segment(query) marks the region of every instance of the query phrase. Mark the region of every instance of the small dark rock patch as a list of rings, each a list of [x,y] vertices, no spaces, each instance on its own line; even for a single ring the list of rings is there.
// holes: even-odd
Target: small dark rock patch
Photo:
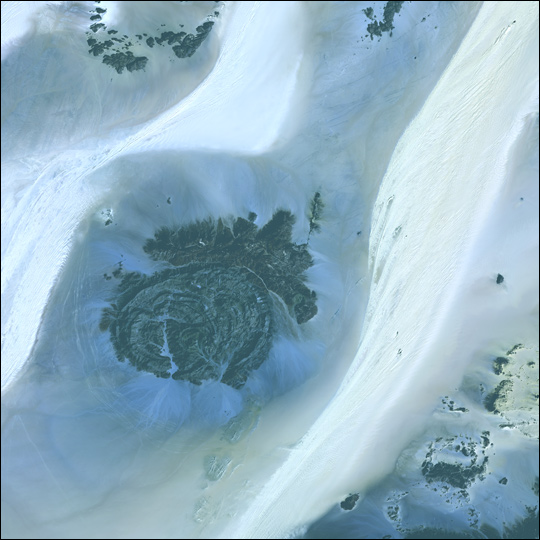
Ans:
[[[352,510],[355,507],[356,503],[359,499],[359,495],[357,494],[351,494],[344,500],[340,503],[341,508],[348,511]]]

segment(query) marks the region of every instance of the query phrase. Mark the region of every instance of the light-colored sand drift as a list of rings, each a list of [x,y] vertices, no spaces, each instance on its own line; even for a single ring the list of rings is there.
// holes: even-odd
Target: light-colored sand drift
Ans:
[[[371,295],[361,345],[355,361],[337,396],[239,521],[225,531],[222,537],[279,537],[308,522],[350,490],[368,487],[391,469],[398,454],[445,386],[458,383],[468,358],[458,355],[462,326],[472,306],[462,291],[468,283],[472,255],[479,245],[483,228],[495,200],[502,188],[510,149],[523,127],[525,116],[534,111],[538,80],[534,57],[537,53],[538,7],[531,4],[484,4],[465,40],[417,118],[412,122],[396,148],[377,199],[370,242],[372,277]]]
[[[50,164],[34,147],[37,159],[8,164],[9,180],[5,235],[11,242],[4,262],[9,323],[5,335],[2,382],[13,383],[3,399],[3,519],[8,535],[160,537],[279,537],[310,522],[350,492],[366,488],[392,467],[397,455],[426,419],[438,394],[456,383],[472,355],[455,351],[468,350],[477,327],[475,348],[490,340],[491,323],[503,324],[503,306],[516,305],[518,311],[534,309],[518,297],[532,296],[528,270],[511,279],[517,265],[476,255],[492,241],[494,213],[508,208],[495,202],[507,196],[507,160],[529,108],[527,99],[534,91],[535,8],[486,7],[435,91],[398,146],[376,203],[375,195],[398,138],[433,87],[475,15],[475,4],[419,3],[404,9],[391,39],[360,42],[365,17],[360,3],[242,2],[224,9],[220,55],[213,69],[192,94],[161,110],[155,86],[140,116],[152,118],[131,127],[113,121],[114,129],[90,141],[80,141]],[[127,271],[151,271],[140,246],[161,224],[174,225],[221,214],[245,215],[253,209],[263,225],[277,207],[286,207],[299,217],[292,236],[300,243],[307,238],[306,210],[314,190],[323,189],[326,206],[322,232],[309,240],[316,262],[308,277],[319,296],[319,315],[306,332],[328,348],[318,375],[262,407],[246,406],[235,426],[208,434],[137,429],[120,399],[114,402],[120,370],[106,335],[97,329],[104,299],[103,272],[110,272],[122,251]],[[301,381],[322,353],[316,346],[299,349],[282,340],[274,352],[288,369],[277,371],[273,391]],[[163,403],[141,393],[155,386],[134,380],[124,391],[138,408],[151,407],[156,419],[188,409],[171,387]],[[505,230],[526,252],[536,253],[529,241],[534,208],[526,224],[511,220]],[[196,420],[207,420],[226,408],[201,391],[193,400]],[[115,109],[138,87],[134,78],[133,87],[109,89],[102,99]],[[360,349],[336,399],[325,409],[355,356],[368,293],[372,295]],[[491,301],[492,322],[478,325],[472,303]],[[498,271],[506,275],[509,294],[500,302],[494,280]],[[101,210],[113,207],[117,236],[102,224]],[[23,368],[46,303],[46,315],[26,373]],[[295,444],[322,414],[301,444]]]

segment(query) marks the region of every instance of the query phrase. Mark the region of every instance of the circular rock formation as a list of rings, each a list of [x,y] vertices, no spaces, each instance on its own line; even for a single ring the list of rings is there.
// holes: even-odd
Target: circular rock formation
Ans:
[[[112,342],[119,360],[126,359],[139,370],[150,372],[159,377],[186,380],[199,385],[206,379],[218,380],[234,388],[242,388],[251,371],[258,368],[267,357],[270,349],[273,331],[272,300],[262,280],[246,267],[225,266],[218,263],[202,265],[194,263],[148,276],[133,273],[126,275],[120,287],[121,293],[117,303],[104,315],[103,324],[110,328]]]
[[[250,373],[257,368],[268,358],[275,330],[274,317],[285,308],[292,320],[301,325],[317,315],[317,294],[306,286],[306,270],[314,263],[306,245],[292,242],[292,227],[296,219],[289,211],[280,209],[261,229],[254,223],[257,215],[250,211],[247,219],[241,218],[197,221],[177,228],[161,227],[142,247],[151,260],[167,262],[169,269],[149,276],[136,272],[126,273],[120,260],[115,270],[104,274],[105,280],[120,279],[115,300],[104,310],[100,325],[102,331],[110,330],[111,341],[119,362],[127,360],[139,370],[151,373],[157,377],[188,381],[199,385],[205,380],[219,381],[237,389],[244,385]],[[317,191],[311,204],[309,236],[318,231],[324,205]],[[169,196],[166,203],[173,204]],[[278,297],[279,309],[274,301]]]

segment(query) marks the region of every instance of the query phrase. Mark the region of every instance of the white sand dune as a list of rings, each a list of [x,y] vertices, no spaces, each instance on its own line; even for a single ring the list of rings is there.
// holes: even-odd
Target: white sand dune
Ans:
[[[373,276],[361,343],[353,363],[334,399],[239,522],[225,531],[223,537],[277,537],[316,517],[327,505],[361,486],[369,487],[392,468],[404,443],[421,425],[435,398],[459,383],[470,356],[463,352],[495,334],[478,321],[477,300],[470,291],[482,286],[478,274],[476,253],[491,235],[488,225],[492,212],[500,210],[493,204],[508,180],[506,166],[513,146],[537,106],[536,62],[528,62],[537,53],[535,8],[528,6],[511,13],[524,24],[523,35],[509,20],[508,5],[484,5],[460,48],[423,107],[398,143],[376,200],[370,239],[370,267]],[[502,312],[501,303],[508,305],[532,293],[523,309],[527,312],[537,309],[536,273],[531,272],[531,280],[518,280],[508,292],[512,299],[498,299],[497,313],[508,325],[512,320]],[[538,239],[534,214],[524,223],[522,213],[515,208],[515,226],[526,227],[527,243]],[[505,261],[509,272],[518,274],[522,264],[535,266],[533,254],[514,262]],[[472,63],[470,58],[485,58],[484,63]],[[484,264],[485,282],[491,276]],[[490,295],[499,294],[494,285]],[[332,481],[325,481],[331,470]]]

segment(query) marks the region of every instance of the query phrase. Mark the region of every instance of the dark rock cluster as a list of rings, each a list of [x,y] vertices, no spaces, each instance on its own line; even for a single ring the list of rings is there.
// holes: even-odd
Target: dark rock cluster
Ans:
[[[88,27],[91,32],[87,32],[87,42],[90,47],[89,54],[97,57],[110,50],[112,54],[105,54],[102,59],[103,63],[112,67],[120,74],[126,69],[130,72],[142,70],[146,67],[148,60],[147,56],[135,56],[130,49],[133,45],[134,39],[126,35],[119,38],[110,36],[119,33],[114,29],[108,30],[106,39],[101,39],[101,33],[108,28],[105,23],[101,22],[107,10],[103,8],[97,7],[91,13],[90,20],[92,24]],[[208,36],[214,24],[214,20],[207,20],[197,27],[195,34],[183,32],[164,31],[158,36],[149,36],[145,34],[139,34],[135,36],[140,43],[145,43],[149,48],[153,48],[156,44],[161,46],[170,45],[177,58],[188,58],[194,55],[197,50]],[[216,11],[211,17],[216,18],[220,13]]]
[[[383,32],[387,32],[391,33],[394,28],[393,21],[395,14],[400,12],[403,2],[404,1],[388,1],[384,7],[383,18],[383,22],[374,21],[373,8],[368,8],[364,10],[365,15],[372,21],[366,28],[372,40],[375,34],[375,36],[381,37]]]
[[[426,455],[421,467],[422,473],[428,483],[437,482],[445,483],[460,489],[466,489],[478,478],[482,479],[486,472],[488,458],[485,454],[485,448],[489,443],[488,432],[483,432],[482,448],[469,438],[465,437],[458,442],[456,437],[451,437],[444,440],[440,439],[430,444]],[[453,452],[457,457],[454,459],[449,459]],[[487,438],[487,444],[484,444],[484,438]],[[479,457],[477,450],[481,453]]]
[[[304,285],[305,272],[312,264],[312,258],[307,249],[307,244],[297,245],[291,241],[292,229],[295,219],[291,213],[283,209],[274,214],[273,219],[260,229],[253,223],[256,214],[250,214],[249,219],[238,218],[228,226],[222,219],[199,222],[177,229],[161,228],[144,246],[144,250],[153,260],[165,260],[176,266],[181,266],[196,261],[200,263],[218,263],[228,266],[247,267],[263,280],[267,288],[280,296],[288,307],[291,315],[300,324],[308,321],[317,313],[316,294]]]
[[[199,221],[176,229],[162,227],[142,248],[152,260],[169,262],[169,269],[146,275],[136,272],[125,273],[120,266],[111,276],[104,274],[105,279],[121,278],[117,296],[111,306],[103,311],[100,327],[102,331],[108,330],[118,360],[123,362],[127,359],[137,370],[149,372],[160,378],[171,378],[200,384],[205,380],[218,380],[235,388],[242,388],[251,372],[259,367],[268,357],[275,330],[275,315],[278,304],[287,306],[291,316],[300,324],[309,320],[317,314],[316,294],[304,284],[305,272],[313,263],[306,244],[299,245],[292,242],[293,214],[280,209],[267,224],[259,229],[255,223],[256,215],[250,212],[248,219],[238,218],[225,223],[224,219]],[[318,213],[323,205],[318,196]]]
[[[486,397],[484,401],[484,405],[486,409],[490,412],[496,413],[500,413],[504,407],[508,399],[509,395],[512,390],[513,386],[513,382],[509,379],[505,379],[498,384]]]
[[[142,69],[146,66],[148,59],[147,57],[136,57],[129,51],[125,53],[119,52],[109,55],[104,55],[102,62],[113,67],[120,75],[125,67],[130,72]]]
[[[351,494],[343,500],[340,504],[341,508],[348,511],[353,509],[356,505],[356,504],[359,499],[359,495],[357,494]]]
[[[324,205],[322,201],[320,193],[316,192],[311,202],[310,207],[310,215],[309,226],[310,224],[309,232],[310,234],[315,231],[317,232],[320,231],[320,226],[319,221],[321,218]]]
[[[199,265],[195,263],[147,276],[137,273],[127,273],[121,282],[119,298],[104,314],[101,323],[102,330],[109,329],[117,358],[121,361],[127,360],[139,370],[152,373],[158,377],[190,381],[196,385],[207,379],[218,380],[235,388],[243,387],[251,371],[259,367],[266,358],[270,349],[274,328],[271,299],[263,282],[248,269],[214,264]]]
[[[504,372],[504,368],[509,362],[508,358],[504,357],[498,357],[494,360],[493,365],[493,367],[495,374],[499,375],[503,373]]]

